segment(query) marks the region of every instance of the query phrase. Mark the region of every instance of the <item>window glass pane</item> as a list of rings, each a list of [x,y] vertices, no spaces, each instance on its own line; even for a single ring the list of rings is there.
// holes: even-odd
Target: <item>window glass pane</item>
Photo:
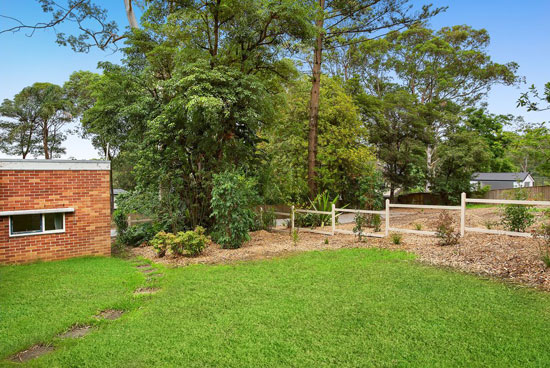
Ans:
[[[40,214],[31,214],[29,215],[17,215],[11,217],[12,229],[12,233],[38,232],[42,230],[42,222]]]
[[[45,229],[46,231],[57,230],[62,230],[63,228],[63,214],[61,213],[54,213],[52,214],[45,214]]]

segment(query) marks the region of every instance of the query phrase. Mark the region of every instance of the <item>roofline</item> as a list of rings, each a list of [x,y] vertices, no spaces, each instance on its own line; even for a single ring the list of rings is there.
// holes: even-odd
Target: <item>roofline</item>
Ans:
[[[110,161],[98,160],[56,160],[34,159],[0,159],[0,170],[17,170],[21,171],[44,170],[52,171],[89,170],[110,170]]]

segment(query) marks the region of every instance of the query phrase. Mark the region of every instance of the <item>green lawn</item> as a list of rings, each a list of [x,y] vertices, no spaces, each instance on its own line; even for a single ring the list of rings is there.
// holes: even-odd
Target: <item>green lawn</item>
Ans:
[[[515,287],[454,272],[420,265],[405,253],[373,249],[348,249],[336,251],[312,252],[273,260],[217,266],[196,266],[163,270],[164,276],[157,284],[163,289],[154,296],[133,297],[129,292],[145,282],[132,263],[115,259],[85,259],[25,266],[0,268],[0,339],[1,359],[25,346],[37,342],[52,342],[57,350],[27,364],[44,367],[72,366],[123,367],[203,367],[207,366],[236,367],[298,366],[302,367],[413,366],[483,366],[506,367],[547,366],[550,361],[550,294]],[[129,311],[120,320],[100,322],[92,334],[76,340],[58,340],[54,336],[76,322],[86,322],[99,308],[123,307]]]

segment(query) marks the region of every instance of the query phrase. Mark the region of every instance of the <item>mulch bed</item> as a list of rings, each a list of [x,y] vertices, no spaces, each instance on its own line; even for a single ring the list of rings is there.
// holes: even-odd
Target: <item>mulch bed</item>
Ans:
[[[395,245],[388,239],[366,238],[365,242],[358,242],[354,236],[338,234],[334,237],[300,231],[298,244],[294,245],[288,230],[271,232],[259,231],[251,233],[251,240],[238,249],[221,249],[219,245],[211,243],[199,257],[175,257],[169,254],[162,258],[157,257],[152,247],[147,246],[129,249],[132,255],[144,257],[158,263],[176,266],[184,266],[192,264],[221,264],[249,260],[265,259],[297,252],[316,250],[348,248],[369,248],[374,247],[408,251],[416,254],[420,262],[431,265],[454,268],[466,272],[505,279],[513,282],[550,291],[550,270],[546,270],[540,258],[540,248],[535,239],[497,235],[466,233],[459,246],[453,247],[439,246],[437,238],[433,237],[408,234],[403,234],[402,244]],[[421,223],[424,230],[432,230],[440,211],[399,211],[405,213],[391,218],[391,226],[414,229],[417,223]],[[496,220],[495,208],[467,209],[467,225],[485,228],[484,223]],[[339,225],[339,228],[351,230],[354,224]]]

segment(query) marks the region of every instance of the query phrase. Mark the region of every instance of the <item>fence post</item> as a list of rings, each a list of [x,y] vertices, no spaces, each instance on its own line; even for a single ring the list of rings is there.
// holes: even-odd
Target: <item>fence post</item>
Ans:
[[[390,200],[388,199],[386,199],[385,206],[386,206],[385,211],[385,234],[386,238],[389,234],[390,220]]]
[[[461,207],[460,226],[460,236],[463,237],[464,237],[465,231],[465,221],[466,201],[466,193],[462,192],[461,195]]]
[[[332,211],[331,215],[332,219],[332,233],[333,237],[335,235],[336,221],[335,209],[335,205],[333,202],[332,207]]]
[[[295,224],[295,207],[293,204],[291,207],[291,234],[295,233],[294,232]]]

